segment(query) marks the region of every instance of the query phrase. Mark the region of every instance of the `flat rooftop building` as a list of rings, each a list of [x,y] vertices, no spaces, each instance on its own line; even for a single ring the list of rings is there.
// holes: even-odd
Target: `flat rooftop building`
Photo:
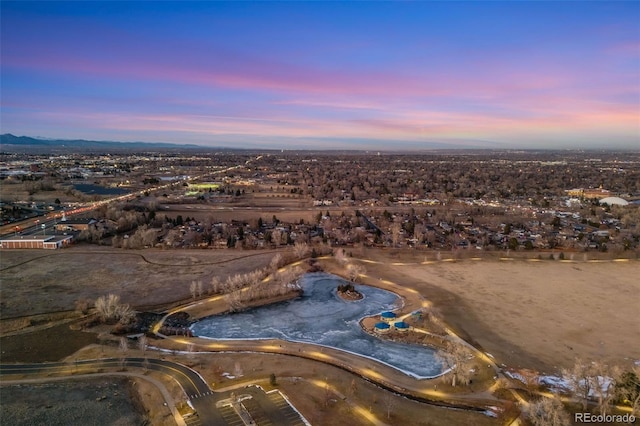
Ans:
[[[4,238],[0,239],[0,249],[58,249],[70,244],[73,239],[72,235],[47,235],[43,236],[17,236]]]

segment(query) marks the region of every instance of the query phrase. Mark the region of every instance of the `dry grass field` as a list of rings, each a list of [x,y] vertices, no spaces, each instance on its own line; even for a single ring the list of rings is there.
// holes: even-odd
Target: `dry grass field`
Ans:
[[[382,278],[417,290],[443,313],[448,324],[461,335],[495,356],[499,363],[551,372],[570,365],[577,356],[590,360],[600,359],[620,363],[640,359],[640,347],[637,343],[640,321],[636,314],[640,307],[640,265],[637,261],[600,263],[544,261],[540,262],[486,260],[482,261],[438,262],[421,266],[423,255],[382,250],[367,250],[362,256],[379,261],[378,265],[366,264],[369,276]],[[202,280],[205,292],[213,275],[223,278],[231,274],[246,272],[267,265],[274,255],[273,251],[198,250],[172,251],[155,250],[127,251],[87,246],[81,246],[54,252],[22,250],[2,251],[0,277],[1,318],[8,318],[73,309],[77,300],[113,293],[120,295],[123,301],[139,307],[155,306],[190,298],[189,285],[194,280]],[[398,265],[403,262],[415,262],[411,265]]]
[[[640,331],[640,261],[598,263],[545,261],[540,262],[487,260],[481,261],[442,262],[420,265],[424,257],[403,253],[393,253],[382,251],[368,251],[367,256],[379,261],[380,265],[366,264],[369,273],[418,290],[425,299],[431,300],[444,316],[446,322],[464,338],[477,344],[507,366],[533,368],[550,373],[557,373],[560,367],[570,367],[577,356],[587,360],[602,360],[627,365],[640,358],[640,345],[637,338]],[[397,265],[403,262],[418,262],[413,265]]]
[[[387,392],[367,381],[333,366],[301,358],[277,354],[233,353],[198,353],[175,354],[165,353],[161,356],[165,359],[181,363],[197,370],[214,391],[221,391],[249,384],[258,384],[268,391],[275,388],[270,385],[269,376],[272,372],[276,377],[276,386],[313,425],[336,425],[349,424],[355,426],[372,424],[371,418],[390,425],[470,425],[485,426],[501,424],[499,420],[477,412],[443,408],[417,402]],[[94,345],[79,353],[78,357],[87,359],[107,356],[118,356],[117,347],[98,347]],[[151,372],[149,375],[162,380],[175,399],[177,407],[181,407],[185,401],[184,393],[159,374]],[[158,395],[150,395],[157,407],[163,402]],[[142,356],[141,351],[131,348],[128,356]],[[153,354],[153,350],[146,353]]]
[[[57,251],[25,250],[3,250],[1,254],[0,279],[2,283],[0,290],[1,319],[74,309],[76,301],[83,299],[95,300],[99,296],[111,293],[119,295],[122,301],[136,307],[151,307],[190,298],[190,282],[201,279],[205,292],[209,287],[212,277],[216,276],[223,280],[229,275],[248,272],[268,265],[276,251],[197,250],[179,251],[147,250],[116,250],[95,246],[84,245]]]
[[[67,425],[72,424],[95,425],[137,425],[144,424],[143,415],[135,403],[138,398],[130,380],[125,378],[97,378],[90,379],[23,385],[0,386],[0,411],[3,424],[16,426],[23,425]]]
[[[355,254],[379,263],[365,263],[370,282],[382,279],[417,290],[422,297],[431,301],[455,331],[508,366],[534,368],[547,373],[558,373],[560,368],[570,366],[577,355],[587,360],[599,359],[624,364],[640,359],[637,337],[640,325],[636,312],[640,306],[640,265],[637,261],[600,263],[485,259],[481,261],[434,262],[423,265],[424,253],[368,249]],[[161,305],[190,298],[189,285],[193,280],[202,280],[206,290],[212,276],[222,277],[268,265],[275,251],[195,250],[166,251],[160,250],[125,251],[101,247],[79,246],[53,252],[22,250],[2,251],[0,268],[2,319],[72,309],[77,300],[112,293],[120,294],[124,302],[139,306]],[[434,418],[440,424],[496,424],[496,420],[479,414],[431,407],[397,397],[387,401],[386,392],[337,368],[311,361],[282,355],[236,354],[220,353],[203,355],[165,355],[196,368],[217,389],[239,383],[220,374],[225,371],[233,374],[238,362],[244,374],[242,380],[259,381],[268,386],[268,375],[272,372],[281,378],[279,386],[290,398],[293,404],[315,424],[333,424],[345,418],[356,419],[358,406],[389,424],[434,424]],[[10,336],[17,354],[5,354],[5,359],[22,360],[20,347],[12,340],[31,341],[23,336]],[[99,351],[115,351],[116,347],[102,344]],[[317,384],[326,380],[337,393]],[[348,395],[351,405],[341,400],[340,395]],[[392,406],[390,419],[386,419],[388,406]],[[42,333],[32,336],[41,342]],[[289,379],[301,376],[306,380]]]

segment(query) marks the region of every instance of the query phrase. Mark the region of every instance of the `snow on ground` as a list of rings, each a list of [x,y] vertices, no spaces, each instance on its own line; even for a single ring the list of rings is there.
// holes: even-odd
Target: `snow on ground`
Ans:
[[[566,378],[552,375],[542,375],[538,378],[541,386],[543,386],[555,393],[568,393],[572,392],[570,383]],[[524,384],[526,382],[524,377],[516,371],[509,370],[505,371],[505,375],[520,381]],[[609,377],[598,376],[598,383],[602,383],[602,389],[606,390],[613,379]],[[590,390],[589,397],[595,397],[596,395],[594,390]]]
[[[567,380],[561,377],[549,375],[545,375],[540,377],[540,384],[547,387],[551,390],[555,392],[561,392],[566,393],[571,391],[569,383]]]

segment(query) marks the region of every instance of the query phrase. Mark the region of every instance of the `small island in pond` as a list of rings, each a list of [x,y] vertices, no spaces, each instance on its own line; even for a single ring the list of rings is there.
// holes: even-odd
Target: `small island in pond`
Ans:
[[[350,283],[345,283],[347,284],[342,284],[338,285],[337,289],[337,293],[342,299],[350,301],[359,300],[363,299],[363,295],[355,289],[354,285]]]

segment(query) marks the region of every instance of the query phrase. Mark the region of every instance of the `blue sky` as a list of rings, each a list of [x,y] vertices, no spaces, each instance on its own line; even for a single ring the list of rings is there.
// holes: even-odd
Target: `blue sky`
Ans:
[[[155,141],[241,147],[290,148],[359,148],[428,149],[433,147],[524,148],[640,148],[640,2],[81,2],[1,2],[2,132],[41,137],[133,141]]]

